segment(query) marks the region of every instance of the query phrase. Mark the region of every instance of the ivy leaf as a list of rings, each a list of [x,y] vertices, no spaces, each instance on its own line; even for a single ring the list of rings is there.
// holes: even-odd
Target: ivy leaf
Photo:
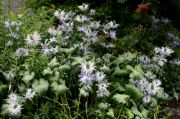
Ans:
[[[140,117],[144,117],[143,116],[141,113],[141,112],[138,111],[137,108],[133,107],[132,106],[131,110],[134,114]]]
[[[99,109],[106,110],[109,106],[109,104],[107,103],[100,103],[98,106]]]
[[[55,92],[57,96],[58,95],[62,95],[65,94],[68,90],[68,89],[65,84],[60,84],[60,85],[56,82],[54,81],[51,85],[51,86]]]
[[[129,96],[124,94],[115,94],[113,97],[113,99],[119,103],[125,104],[127,99],[129,98]]]

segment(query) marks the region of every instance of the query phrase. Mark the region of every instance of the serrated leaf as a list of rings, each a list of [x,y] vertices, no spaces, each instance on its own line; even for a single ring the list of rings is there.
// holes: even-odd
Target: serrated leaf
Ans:
[[[132,106],[131,110],[134,114],[140,117],[144,117],[143,116],[141,113],[141,112],[138,111],[137,108],[133,107]]]
[[[124,94],[115,94],[113,97],[113,99],[119,103],[125,104],[127,99],[129,98],[129,96]]]
[[[134,85],[132,84],[127,84],[125,87],[126,91],[126,95],[127,93],[132,99],[138,101],[136,100],[140,100],[143,96],[143,93],[140,91],[141,90]]]

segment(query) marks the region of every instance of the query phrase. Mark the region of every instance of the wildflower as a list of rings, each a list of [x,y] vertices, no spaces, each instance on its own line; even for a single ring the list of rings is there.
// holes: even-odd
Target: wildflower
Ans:
[[[87,16],[81,15],[77,15],[75,18],[75,20],[79,22],[83,22],[88,21],[88,20]]]
[[[111,21],[105,25],[105,28],[108,29],[112,28],[116,28],[120,25],[118,23],[117,25],[115,21]]]
[[[18,23],[14,21],[5,21],[4,23],[6,28],[8,28],[16,26]]]
[[[48,30],[48,34],[49,32],[52,36],[56,36],[58,33],[57,29],[55,29],[54,25],[52,28],[51,26]]]
[[[88,4],[82,3],[83,4],[77,7],[82,11],[87,11],[88,9]]]
[[[54,43],[57,42],[57,39],[54,37],[50,38],[49,41],[50,43]]]
[[[82,86],[83,85],[92,85],[92,84],[94,80],[94,75],[92,74],[81,73],[79,76],[80,79],[79,80]]]
[[[87,29],[87,27],[85,26],[80,26],[76,29],[81,32],[85,32]]]
[[[82,63],[81,64],[81,72],[88,73],[92,73],[94,70],[95,69],[94,62],[88,61],[90,62],[86,62],[86,61]]]
[[[110,31],[109,35],[110,33],[110,38],[115,39],[116,37],[116,31]]]
[[[89,27],[93,29],[98,29],[100,26],[100,21],[93,21],[92,23],[91,21]]]
[[[11,41],[9,41],[4,45],[8,46],[12,46],[13,44],[13,42]]]
[[[98,90],[96,92],[98,97],[105,97],[110,95],[109,89],[108,91],[107,89],[109,85],[110,84],[105,81],[102,82],[100,82],[97,84]]]
[[[91,9],[90,11],[90,15],[95,15],[96,11],[97,10]]]
[[[32,99],[36,94],[34,90],[30,88],[29,87],[26,91],[25,96],[26,99],[32,100]]]
[[[25,48],[18,48],[15,53],[15,56],[22,57],[30,55],[29,54],[29,50]]]
[[[16,93],[12,93],[8,95],[8,102],[11,103],[11,102],[16,103],[18,102],[18,95]]]
[[[25,40],[28,45],[30,45],[34,46],[39,44],[41,39],[40,34],[36,31],[32,34],[28,35],[26,39]]]
[[[15,72],[11,71],[7,71],[3,73],[6,79],[9,80],[13,80],[14,79],[16,75]]]
[[[146,103],[150,103],[151,99],[151,96],[147,95],[148,96],[144,96],[143,99],[143,103],[148,104]]]
[[[102,72],[98,72],[100,71],[96,72],[95,76],[96,80],[96,81],[100,82],[103,81],[106,75]]]
[[[97,35],[97,31],[92,31],[91,29],[87,29],[86,31],[85,29],[85,34],[87,38],[94,37],[98,36]]]
[[[8,111],[10,115],[20,115],[21,114],[22,106],[22,105],[18,103],[10,102],[10,103],[5,105],[6,110]]]
[[[11,32],[11,33],[6,35],[6,36],[17,39],[18,38],[19,38],[17,34],[13,32]]]

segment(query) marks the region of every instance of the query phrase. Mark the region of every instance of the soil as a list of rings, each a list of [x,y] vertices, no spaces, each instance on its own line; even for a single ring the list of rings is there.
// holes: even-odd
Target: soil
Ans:
[[[170,102],[168,102],[164,105],[163,106],[166,110],[172,112],[173,116],[172,115],[172,119],[180,119],[180,102],[168,101]]]

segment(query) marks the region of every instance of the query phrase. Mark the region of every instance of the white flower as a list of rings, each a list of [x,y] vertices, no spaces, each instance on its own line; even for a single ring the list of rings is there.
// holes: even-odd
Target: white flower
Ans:
[[[95,77],[98,82],[99,82],[103,81],[106,75],[102,72],[98,72],[100,71],[96,72]]]
[[[54,36],[56,36],[58,33],[57,29],[53,26],[54,27],[50,27],[48,30],[48,33]]]
[[[11,41],[9,41],[4,45],[8,46],[12,46],[13,44],[13,42]]]
[[[32,99],[36,94],[34,90],[30,88],[28,88],[25,94],[25,98],[31,100],[32,100]]]
[[[6,35],[6,36],[17,39],[18,38],[20,37],[16,34],[17,33],[12,32],[11,33]]]
[[[89,27],[93,29],[98,29],[100,26],[100,21],[93,21],[92,23],[91,21]]]
[[[80,26],[76,29],[81,32],[85,32],[87,29],[87,27],[85,26]]]
[[[104,28],[106,29],[115,28],[116,28],[120,25],[116,24],[116,22],[115,21],[111,21],[105,25]]]
[[[11,102],[10,103],[5,105],[6,110],[8,111],[10,115],[20,115],[21,114],[22,106],[22,105],[17,103]]]
[[[87,38],[94,37],[98,36],[97,35],[97,31],[94,30],[94,31],[90,29],[86,29],[88,30],[85,30],[85,34]]]
[[[116,31],[110,31],[109,36],[110,34],[110,38],[115,39],[116,37]]]
[[[102,82],[101,82],[97,84],[98,88],[96,92],[97,93],[97,97],[105,97],[110,95],[109,89],[108,91],[107,89],[109,85],[110,84],[105,81]]]
[[[14,21],[5,21],[4,23],[6,28],[8,28],[16,26],[18,23]]]
[[[18,48],[15,53],[15,56],[22,57],[30,55],[29,54],[29,50],[25,48]]]
[[[97,10],[91,9],[90,11],[90,15],[95,15],[96,11]]]
[[[161,81],[159,80],[153,80],[152,84],[157,87],[161,85]]]
[[[11,102],[16,103],[18,102],[18,95],[16,93],[12,93],[8,95],[8,102],[11,103]]]
[[[9,80],[13,80],[14,79],[16,75],[15,72],[11,71],[7,71],[3,73],[6,79]]]
[[[50,43],[54,43],[57,42],[57,39],[54,37],[50,38],[49,41]]]
[[[81,64],[81,72],[88,73],[92,73],[94,70],[95,69],[94,62],[88,61],[90,62],[86,62],[86,61],[82,63]]]
[[[40,34],[36,31],[32,34],[28,35],[26,39],[25,40],[28,45],[30,45],[34,46],[39,44],[41,39]]]
[[[76,21],[81,22],[88,21],[88,20],[87,16],[81,15],[77,15],[75,18]]]
[[[151,96],[147,95],[148,96],[144,96],[143,99],[143,103],[148,104],[146,103],[150,103],[151,99]]]
[[[82,11],[87,11],[88,9],[88,4],[82,3],[83,4],[77,7]]]
[[[92,74],[88,74],[82,73],[79,75],[80,79],[79,80],[81,85],[86,85],[84,86],[88,85],[92,85],[92,84],[94,80],[94,75]]]

